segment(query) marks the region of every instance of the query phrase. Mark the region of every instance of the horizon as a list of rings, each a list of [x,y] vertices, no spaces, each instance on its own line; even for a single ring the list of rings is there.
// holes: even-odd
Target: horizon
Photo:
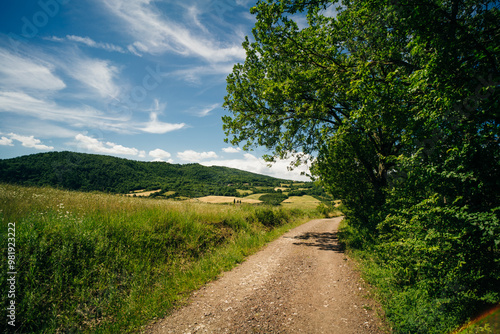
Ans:
[[[137,160],[132,158],[109,155],[96,153],[77,152],[71,151],[58,151],[52,150],[54,151],[37,152],[9,158],[0,157],[0,161],[3,160],[7,160],[26,157],[26,156],[37,155],[47,153],[64,153],[64,152],[80,154],[86,154],[93,155],[110,157],[114,158],[140,162],[149,163],[164,163],[174,165],[184,166],[196,164],[206,167],[220,167],[224,168],[235,169],[244,172],[253,173],[262,176],[268,176],[274,178],[278,180],[286,181],[301,182],[314,182],[310,179],[304,181],[298,180],[288,179],[280,177],[269,175],[259,173],[245,170],[238,168],[225,166],[215,165],[207,166],[197,162],[175,163],[165,161],[153,160],[154,161]]]
[[[90,1],[83,3],[66,0],[42,0],[25,3],[3,3],[0,24],[0,158],[5,159],[42,152],[65,151],[107,155],[141,161],[163,161],[178,164],[196,163],[229,167],[265,175],[299,181],[311,181],[300,173],[308,171],[308,166],[303,165],[292,171],[287,170],[292,158],[278,161],[269,169],[262,156],[270,153],[262,147],[249,152],[225,143],[221,117],[226,114],[222,106],[226,92],[225,79],[235,64],[245,62],[245,52],[241,45],[245,36],[250,36],[256,18],[248,12],[256,1],[242,0],[218,0],[214,1],[188,0],[181,2],[170,0],[157,1],[135,0],[123,3],[118,0]]]

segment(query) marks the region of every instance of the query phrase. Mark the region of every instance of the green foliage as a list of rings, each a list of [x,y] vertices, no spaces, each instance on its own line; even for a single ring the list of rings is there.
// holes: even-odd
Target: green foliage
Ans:
[[[214,166],[207,167],[196,164],[179,165],[162,162],[147,162],[128,160],[114,157],[70,152],[49,152],[8,159],[0,160],[0,182],[26,185],[59,187],[65,189],[87,191],[101,191],[115,193],[127,193],[138,189],[153,190],[162,188],[162,192],[153,196],[157,197],[168,191],[176,191],[176,196],[193,197],[199,197],[208,195],[239,196],[234,185],[249,184],[256,186],[265,186],[271,189],[280,184],[283,180],[230,168]]]
[[[116,333],[136,332],[155,318],[165,316],[186,293],[217,277],[221,271],[230,269],[264,244],[294,224],[302,223],[306,214],[302,211],[248,206],[225,206],[194,204],[110,195],[62,191],[49,188],[28,188],[0,184],[0,217],[1,221],[0,240],[7,240],[8,224],[15,223],[17,287],[16,294],[16,331],[22,333],[88,332]],[[8,286],[2,283],[0,290],[2,297],[0,307],[5,310],[9,301],[6,297]],[[1,261],[0,266],[0,279],[6,281],[7,261]],[[0,244],[1,254],[7,254],[7,242]]]
[[[324,203],[320,203],[317,207],[316,210],[317,212],[326,218],[329,218],[333,216],[339,216],[344,214],[337,208],[335,208],[331,205],[325,205]]]
[[[288,197],[287,195],[280,193],[270,193],[260,196],[259,198],[263,203],[275,206],[280,205],[280,203],[287,199]]]
[[[274,210],[270,208],[263,208],[255,210],[255,219],[263,225],[267,227],[273,227],[280,226],[287,222],[290,218],[290,213],[284,209]],[[292,211],[296,215],[298,211]]]
[[[341,198],[349,225],[344,231],[344,241],[362,257],[370,279],[379,288],[388,318],[395,333],[438,333],[449,332],[480,310],[484,304],[500,302],[500,193],[500,129],[499,120],[500,42],[498,26],[500,11],[497,1],[368,1],[356,0],[338,1],[268,0],[259,2],[252,10],[257,20],[253,33],[253,42],[248,37],[243,44],[248,56],[244,63],[236,65],[227,79],[227,94],[224,105],[231,114],[223,118],[226,135],[232,144],[244,143],[246,148],[259,145],[271,150],[274,156],[283,158],[295,152],[302,152],[303,161],[314,155],[312,172],[335,198]],[[296,24],[305,17],[308,24]]]

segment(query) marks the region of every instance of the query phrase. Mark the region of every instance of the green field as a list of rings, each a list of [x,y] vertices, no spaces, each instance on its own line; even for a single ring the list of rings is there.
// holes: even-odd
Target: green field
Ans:
[[[42,333],[66,332],[117,333],[137,332],[153,320],[164,316],[176,306],[181,304],[189,293],[241,262],[244,258],[289,229],[317,216],[314,210],[290,210],[259,205],[215,205],[95,193],[87,193],[0,184],[1,252],[14,251],[16,257],[12,268],[7,268],[7,261],[2,261],[0,267],[0,280],[5,281],[7,272],[16,270],[16,328],[19,332]],[[8,228],[15,224],[15,249],[8,249]],[[7,284],[1,284],[1,309],[7,309]]]
[[[282,205],[286,207],[291,207],[303,209],[313,209],[317,208],[321,201],[313,197],[308,195],[303,195],[305,196],[290,196],[289,198],[282,202]]]
[[[239,195],[249,195],[253,193],[251,192],[253,191],[249,190],[236,189],[236,191],[237,191]]]

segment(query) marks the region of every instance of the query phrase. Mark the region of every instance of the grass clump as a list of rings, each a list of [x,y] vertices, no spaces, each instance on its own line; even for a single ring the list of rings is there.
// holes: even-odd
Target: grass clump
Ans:
[[[163,317],[190,292],[242,261],[248,255],[289,228],[306,220],[308,215],[303,211],[286,211],[274,208],[257,208],[245,205],[223,206],[195,203],[187,203],[112,195],[71,192],[45,188],[29,188],[0,184],[1,241],[7,240],[7,225],[15,222],[16,230],[16,327],[17,332],[43,333],[48,332],[98,332],[102,333],[135,332],[155,318]],[[0,264],[1,279],[6,280],[7,264],[5,260]],[[6,310],[9,299],[2,297],[1,307]],[[7,242],[0,244],[2,254],[7,254]],[[7,286],[2,284],[0,294],[7,297]],[[268,216],[272,216],[278,223],[271,222]]]
[[[349,220],[345,219],[340,228],[339,238],[347,247],[349,254],[360,263],[360,268],[365,278],[372,286],[384,310],[384,314],[390,325],[393,333],[450,333],[472,318],[498,303],[499,299],[498,281],[500,282],[498,267],[498,252],[492,249],[484,255],[478,249],[475,253],[469,249],[479,245],[466,244],[467,235],[462,239],[451,233],[451,227],[447,230],[449,234],[435,232],[425,225],[425,219],[419,219],[419,225],[411,225],[413,234],[403,230],[404,226],[400,224],[400,230],[397,235],[394,230],[390,237],[375,235],[366,230],[349,225]],[[453,228],[459,229],[458,222]],[[492,271],[484,271],[485,266]]]

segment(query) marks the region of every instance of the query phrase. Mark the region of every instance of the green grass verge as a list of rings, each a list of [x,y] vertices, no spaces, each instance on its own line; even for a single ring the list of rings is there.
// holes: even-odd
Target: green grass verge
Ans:
[[[482,308],[487,309],[493,306],[486,303],[481,306],[473,301],[473,286],[469,290],[451,297],[445,295],[445,279],[436,276],[433,281],[442,282],[441,291],[432,290],[433,285],[429,284],[429,279],[416,280],[411,277],[411,271],[392,263],[386,254],[387,246],[382,243],[377,243],[369,233],[364,233],[349,226],[348,220],[344,219],[339,228],[339,240],[346,245],[346,252],[357,264],[364,278],[372,287],[372,292],[383,308],[385,319],[390,333],[416,333],[429,334],[458,333],[457,329],[469,318],[475,316]],[[489,322],[479,322],[464,329],[463,333],[496,333],[498,313],[489,318]],[[411,258],[411,253],[405,255]],[[442,258],[443,263],[448,259]]]
[[[45,188],[34,188],[0,185],[1,252],[7,256],[8,227],[15,223],[16,317],[16,331],[38,333],[61,332],[114,333],[136,332],[155,319],[163,317],[185,300],[189,293],[241,262],[244,258],[289,229],[306,221],[315,215],[316,211],[292,210],[248,205],[228,206],[188,203],[111,195],[72,192]],[[1,288],[1,307],[5,310],[9,304],[8,288],[5,283]],[[7,260],[0,263],[0,279],[5,282],[9,271]]]

